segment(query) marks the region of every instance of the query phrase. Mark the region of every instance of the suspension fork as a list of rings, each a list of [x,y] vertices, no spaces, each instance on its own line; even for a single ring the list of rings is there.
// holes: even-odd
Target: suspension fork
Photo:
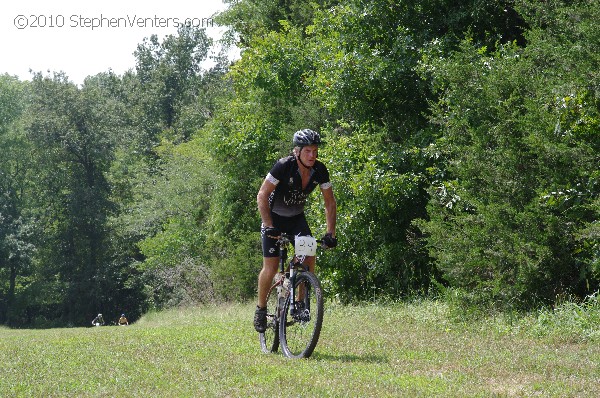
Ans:
[[[295,301],[296,293],[295,281],[297,273],[296,271],[294,262],[292,261],[290,264],[289,276],[290,286],[290,291],[288,299],[290,300],[291,315],[292,314],[293,316],[296,312],[296,305]]]

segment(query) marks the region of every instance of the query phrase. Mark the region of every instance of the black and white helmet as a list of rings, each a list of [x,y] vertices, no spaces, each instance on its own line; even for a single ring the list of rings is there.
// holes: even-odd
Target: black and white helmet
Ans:
[[[296,147],[302,147],[310,145],[318,145],[322,143],[319,133],[309,129],[305,129],[295,132],[293,138],[293,145]]]

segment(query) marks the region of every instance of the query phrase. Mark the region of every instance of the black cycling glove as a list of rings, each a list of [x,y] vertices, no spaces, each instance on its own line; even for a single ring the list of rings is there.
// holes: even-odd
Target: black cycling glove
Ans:
[[[281,232],[278,228],[274,227],[265,227],[262,229],[262,233],[266,236],[275,239],[279,238],[281,236]]]
[[[322,241],[325,247],[329,248],[333,248],[337,246],[337,238],[333,237],[331,233],[326,233],[322,239]]]

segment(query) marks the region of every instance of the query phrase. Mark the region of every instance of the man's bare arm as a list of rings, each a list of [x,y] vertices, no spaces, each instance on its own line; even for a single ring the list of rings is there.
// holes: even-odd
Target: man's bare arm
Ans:
[[[268,227],[272,227],[273,225],[269,204],[269,197],[276,187],[276,185],[266,179],[265,179],[262,184],[257,196],[257,203],[263,226]]]
[[[334,238],[335,236],[336,220],[337,206],[333,190],[331,187],[322,190],[323,198],[324,198],[325,210],[327,229],[327,233],[331,233]]]

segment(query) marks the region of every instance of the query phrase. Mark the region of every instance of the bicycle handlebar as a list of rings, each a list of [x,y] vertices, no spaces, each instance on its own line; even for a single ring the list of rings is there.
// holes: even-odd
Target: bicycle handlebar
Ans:
[[[282,239],[282,238],[291,242],[296,235],[288,234],[290,233],[284,233],[282,232],[280,236],[269,236],[269,237],[277,239]],[[317,242],[320,243],[323,241],[320,239],[316,239]],[[298,236],[303,236],[301,235],[297,235]]]
[[[284,244],[291,243],[293,240],[295,236],[291,234],[282,232],[280,236],[278,237],[268,236],[275,239],[278,239],[278,244]],[[324,243],[322,239],[315,239],[316,242],[323,248],[328,248],[328,247],[324,245]]]

